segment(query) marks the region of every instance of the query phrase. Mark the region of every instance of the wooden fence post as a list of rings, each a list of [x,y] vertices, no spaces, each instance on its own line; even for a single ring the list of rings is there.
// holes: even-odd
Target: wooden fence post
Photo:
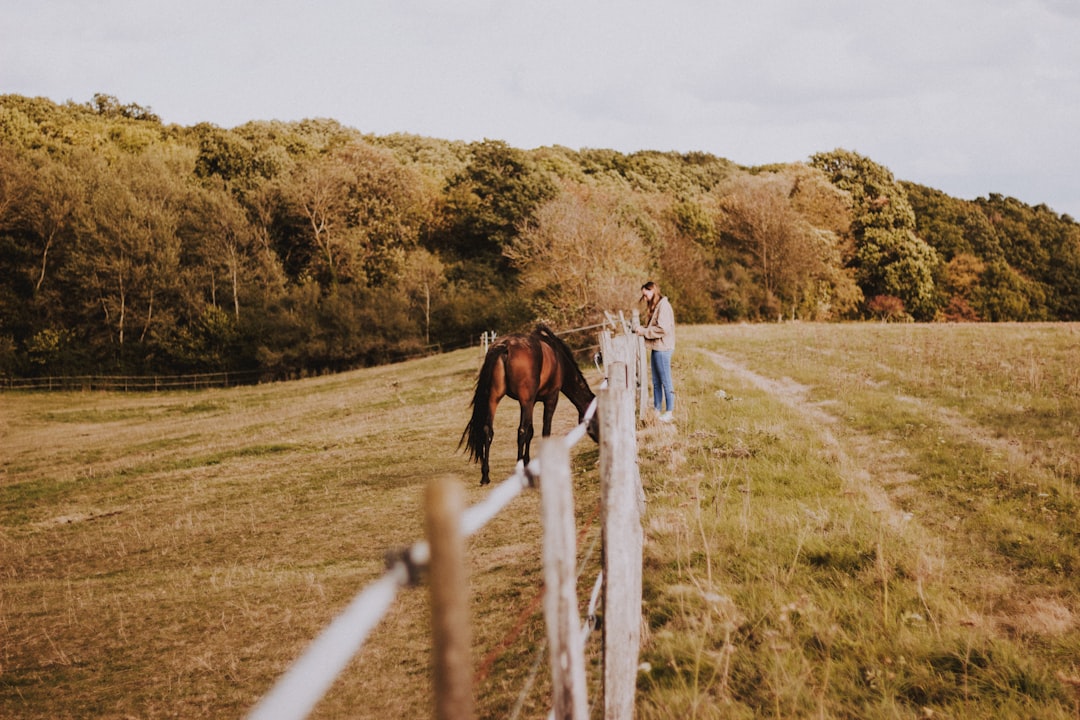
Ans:
[[[628,380],[628,387],[632,389],[641,386],[642,398],[642,414],[645,408],[644,399],[648,393],[648,379],[642,369],[640,354],[644,340],[633,332],[633,328],[637,327],[638,319],[636,310],[632,324],[620,323],[621,333],[617,329],[614,335],[605,327],[599,334],[599,341],[604,361],[604,375],[610,379],[612,366],[617,363],[625,364],[624,372]]]
[[[607,377],[609,365],[614,358],[614,352],[612,338],[610,333],[605,325],[598,334],[598,338],[603,365],[602,370],[605,377]]]
[[[631,381],[629,373],[629,366],[624,362],[612,362],[608,371],[608,382],[609,386],[628,387]]]
[[[576,534],[569,450],[564,439],[553,437],[540,440],[538,451],[541,476],[540,486],[544,534],[543,544],[544,577],[545,585],[544,610],[549,644],[552,679],[552,713],[555,720],[587,720],[586,676],[576,589]]]
[[[648,356],[645,346],[645,338],[635,334],[633,337],[636,357],[635,361],[637,373],[639,397],[638,404],[638,416],[643,418],[649,406],[650,392],[651,369],[648,360]],[[633,315],[633,325],[636,329],[640,324],[640,312],[635,308]]]
[[[471,641],[465,557],[465,541],[461,525],[464,502],[463,488],[452,476],[434,479],[428,486],[426,496],[426,530],[430,551],[429,576],[433,634],[433,666],[435,701],[435,717],[439,720],[471,720],[473,716]]]
[[[625,384],[609,381],[608,387],[600,391],[599,413],[601,439],[599,465],[603,513],[604,579],[603,661],[604,667],[604,717],[608,720],[627,720],[633,717],[641,630],[642,562],[643,531],[641,525],[643,498],[637,464],[636,426],[634,408],[634,391]],[[612,379],[626,375],[612,369]]]

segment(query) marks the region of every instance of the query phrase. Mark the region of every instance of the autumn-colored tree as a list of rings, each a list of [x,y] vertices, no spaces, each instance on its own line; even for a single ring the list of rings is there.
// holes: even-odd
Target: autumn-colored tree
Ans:
[[[22,205],[20,213],[21,219],[33,239],[39,262],[34,283],[35,292],[40,292],[49,269],[49,257],[64,236],[70,237],[75,210],[81,201],[81,188],[77,177],[66,165],[39,158],[35,168],[34,180]]]
[[[337,284],[343,271],[349,278],[361,280],[356,274],[359,238],[350,226],[348,215],[348,197],[352,176],[349,166],[339,157],[329,156],[312,163],[298,166],[296,173],[287,187],[288,197],[306,226],[307,236],[315,251],[313,265],[321,280],[330,287]]]
[[[252,226],[244,209],[221,185],[206,187],[193,194],[187,208],[191,233],[197,245],[190,250],[198,253],[198,268],[193,270],[197,278],[202,269],[208,288],[208,303],[216,308],[226,303],[235,322],[241,318],[241,283],[257,263],[258,247],[255,230]],[[219,274],[224,276],[227,286],[228,300],[223,302],[218,293]]]
[[[142,345],[158,333],[167,334],[175,320],[180,294],[182,248],[179,228],[187,197],[184,186],[176,181],[176,168],[170,166],[168,157],[157,153],[119,159],[121,167],[98,165],[95,177],[84,178],[88,186],[87,202],[78,220],[71,265],[68,272],[73,299],[79,300],[85,318],[105,341],[103,351],[111,345],[121,365],[141,362],[133,345]]]
[[[972,299],[977,293],[986,264],[975,255],[968,253],[961,253],[956,255],[946,264],[941,283],[941,288],[948,298],[946,304],[940,311],[941,319],[953,322],[967,322],[979,320],[979,315],[971,305]]]
[[[795,316],[812,317],[846,312],[851,298],[856,295],[849,279],[841,270],[844,238],[828,225],[843,228],[843,196],[836,193],[814,193],[807,174],[779,172],[737,176],[723,185],[719,191],[721,209],[720,226],[725,235],[741,245],[753,259],[753,269],[761,284],[756,309],[761,316],[772,318],[788,313]],[[817,227],[811,222],[812,218],[826,227]]]
[[[658,278],[664,293],[678,309],[679,322],[691,323],[709,323],[717,321],[716,300],[718,282],[715,269],[706,249],[691,237],[680,231],[677,224],[668,222],[661,225],[659,242],[662,248],[657,262],[660,273]]]
[[[986,267],[985,263],[973,254],[962,253],[953,257],[946,266],[943,288],[950,296],[958,296],[966,299],[970,298],[979,284],[980,278]]]
[[[282,184],[283,194],[299,218],[315,251],[311,270],[327,289],[341,282],[379,285],[397,272],[405,252],[417,243],[423,224],[427,222],[431,206],[419,176],[398,164],[390,152],[363,143],[343,147],[309,162],[298,164],[292,178]]]
[[[968,202],[893,177],[886,168],[842,149],[814,157],[811,163],[744,168],[710,154],[550,147],[522,151],[497,140],[469,143],[408,135],[369,136],[331,119],[250,122],[235,128],[164,126],[149,108],[102,94],[83,104],[0,94],[0,374],[258,369],[268,377],[287,377],[397,358],[433,343],[452,347],[485,330],[524,327],[541,315],[554,322],[587,322],[597,311],[632,307],[641,281],[657,278],[685,321],[742,320],[783,315],[821,319],[873,313],[862,295],[896,297],[916,319],[1080,320],[1080,227],[1072,217],[996,194]]]
[[[13,149],[0,145],[0,232],[9,231],[15,226],[19,209],[23,202],[29,186],[32,173],[32,169]]]
[[[939,320],[947,322],[978,322],[980,319],[977,313],[967,300],[963,297],[954,295],[950,297],[947,303],[940,312]]]
[[[582,324],[596,319],[603,311],[626,307],[636,298],[649,266],[644,244],[625,205],[625,198],[604,190],[576,184],[565,184],[560,194],[540,207],[534,217],[506,247],[505,255],[519,273],[521,290],[538,316],[563,325]]]
[[[33,184],[33,166],[14,150],[0,145],[0,275],[5,278],[0,284],[0,331],[12,332],[12,326],[24,324],[15,317],[26,315],[28,309],[23,304],[32,295],[33,279],[37,271],[37,263],[31,260],[34,256],[27,246],[22,218],[23,209]]]
[[[894,296],[880,295],[872,298],[867,302],[867,307],[873,316],[887,322],[901,320],[910,318],[906,312],[903,300]]]

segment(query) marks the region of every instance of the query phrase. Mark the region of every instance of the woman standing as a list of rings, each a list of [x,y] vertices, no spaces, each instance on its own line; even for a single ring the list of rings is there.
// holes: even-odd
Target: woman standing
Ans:
[[[671,359],[675,346],[675,322],[674,311],[668,298],[662,295],[658,285],[650,280],[641,287],[642,300],[647,303],[648,319],[645,325],[636,328],[635,332],[645,338],[646,347],[650,349],[654,406],[662,422],[672,422],[675,399],[675,394],[671,371]],[[663,400],[666,400],[666,412],[662,412],[664,408]]]

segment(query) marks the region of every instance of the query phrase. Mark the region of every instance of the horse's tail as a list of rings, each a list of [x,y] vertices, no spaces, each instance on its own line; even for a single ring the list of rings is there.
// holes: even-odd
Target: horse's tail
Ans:
[[[492,390],[493,375],[496,365],[507,357],[507,346],[500,342],[489,349],[477,379],[475,391],[471,404],[471,417],[463,432],[458,448],[465,444],[471,461],[479,461],[486,443],[486,427],[491,423],[489,398]]]

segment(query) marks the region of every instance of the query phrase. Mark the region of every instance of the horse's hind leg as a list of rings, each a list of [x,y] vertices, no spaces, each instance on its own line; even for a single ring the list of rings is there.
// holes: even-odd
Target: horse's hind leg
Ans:
[[[520,411],[520,418],[518,430],[518,454],[517,459],[524,461],[525,465],[528,465],[530,461],[530,445],[534,433],[533,424],[533,412],[534,406],[533,402],[526,402],[522,401]]]
[[[554,396],[542,400],[543,404],[543,413],[542,436],[547,437],[551,435],[553,418],[558,402],[558,392]]]
[[[489,467],[491,445],[494,435],[494,425],[497,408],[500,401],[506,394],[506,370],[504,357],[503,362],[495,363],[491,370],[490,387],[487,398],[487,415],[483,428],[483,441],[481,461],[482,476],[480,485],[487,485],[490,481]]]
[[[480,456],[481,463],[482,477],[480,483],[482,485],[486,485],[490,483],[489,467],[490,449],[493,438],[493,426],[489,424],[484,426],[484,441]]]

